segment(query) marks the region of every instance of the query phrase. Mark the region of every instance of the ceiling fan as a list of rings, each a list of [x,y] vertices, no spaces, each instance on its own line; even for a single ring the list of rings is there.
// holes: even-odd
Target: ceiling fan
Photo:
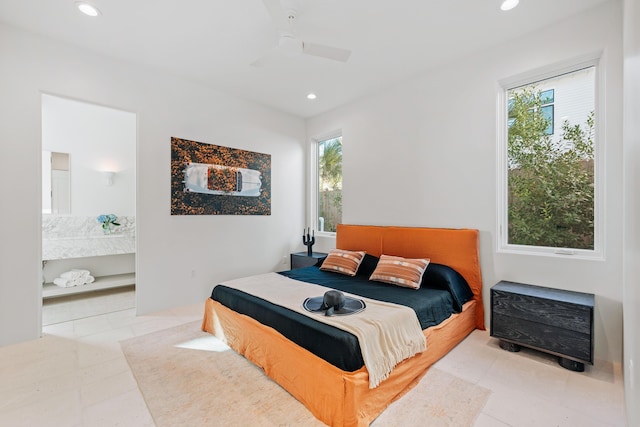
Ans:
[[[298,37],[295,32],[295,21],[297,16],[297,12],[295,8],[284,8],[280,0],[262,0],[270,15],[278,34],[278,41],[274,51],[277,51],[298,54],[309,55],[340,62],[347,62],[351,53],[350,50],[309,42]],[[250,64],[256,66],[261,66],[270,55],[269,54]]]

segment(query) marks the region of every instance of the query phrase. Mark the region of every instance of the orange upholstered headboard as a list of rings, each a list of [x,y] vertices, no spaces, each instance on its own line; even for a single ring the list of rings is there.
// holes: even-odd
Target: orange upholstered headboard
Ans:
[[[336,248],[347,250],[362,250],[367,253],[378,257],[382,254],[400,256],[408,258],[428,258],[435,263],[447,265],[457,271],[465,278],[473,292],[478,308],[476,312],[476,326],[480,329],[484,329],[484,312],[482,300],[482,279],[479,259],[478,230],[472,229],[455,229],[379,226],[351,225],[339,224],[337,228],[336,241]]]

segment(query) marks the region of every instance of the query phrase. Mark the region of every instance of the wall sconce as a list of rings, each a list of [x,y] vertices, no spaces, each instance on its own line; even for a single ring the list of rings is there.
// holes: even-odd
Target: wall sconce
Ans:
[[[113,184],[113,180],[115,173],[110,171],[105,171],[103,172],[104,182],[105,186],[112,186]]]

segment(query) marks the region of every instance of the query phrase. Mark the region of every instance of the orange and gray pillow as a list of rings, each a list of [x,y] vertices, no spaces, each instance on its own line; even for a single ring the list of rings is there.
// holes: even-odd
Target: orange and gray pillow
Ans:
[[[429,264],[430,260],[426,258],[422,259],[412,259],[385,255],[381,255],[380,259],[373,273],[370,277],[370,280],[377,281],[414,289],[419,289],[421,284],[423,274]]]
[[[334,272],[350,276],[355,276],[358,269],[365,255],[365,251],[351,251],[336,249],[332,249],[320,267],[320,270]]]

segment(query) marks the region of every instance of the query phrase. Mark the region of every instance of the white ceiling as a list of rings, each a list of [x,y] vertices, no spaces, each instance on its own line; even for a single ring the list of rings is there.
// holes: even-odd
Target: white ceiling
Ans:
[[[305,118],[314,116],[360,97],[417,75],[435,66],[543,27],[608,0],[522,0],[517,8],[508,12],[500,12],[500,0],[281,0],[284,7],[297,9],[296,32],[299,37],[308,41],[352,50],[347,64],[305,55],[277,55],[260,67],[252,66],[252,62],[274,50],[278,34],[262,0],[88,0],[103,13],[98,18],[91,18],[79,13],[72,0],[0,0],[0,22],[89,49],[111,57],[161,69],[172,74]],[[319,98],[311,102],[305,98],[308,92],[316,92]]]

